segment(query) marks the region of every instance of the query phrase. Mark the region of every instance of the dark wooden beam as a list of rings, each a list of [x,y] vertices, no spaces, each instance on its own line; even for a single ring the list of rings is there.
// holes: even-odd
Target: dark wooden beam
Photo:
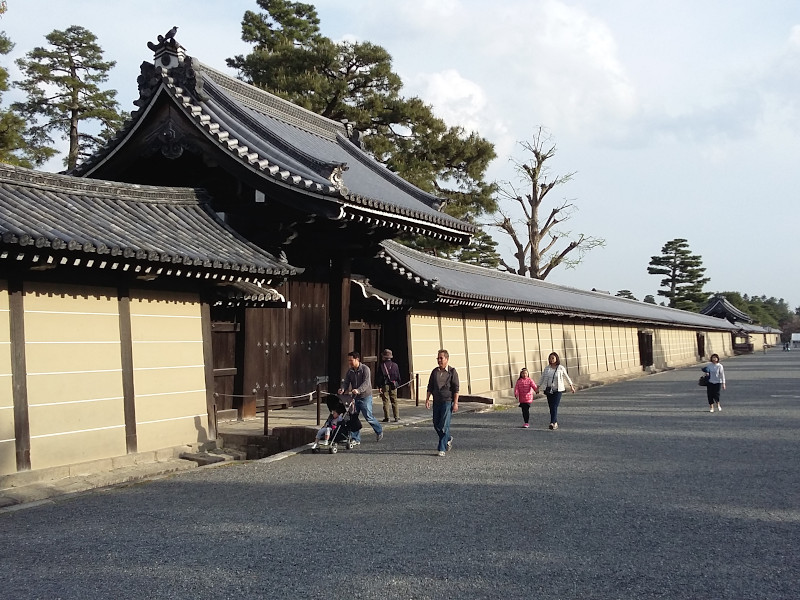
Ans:
[[[214,395],[214,372],[212,334],[212,327],[210,305],[207,301],[203,301],[201,305],[202,334],[203,338],[203,353],[205,377],[206,395],[206,401],[208,417],[208,436],[210,440],[215,440],[217,436],[216,407],[216,401]]]
[[[30,437],[30,427],[28,406],[27,375],[25,347],[24,314],[24,295],[22,281],[17,279],[9,279],[8,284],[10,319],[11,364],[13,405],[15,433],[16,455],[16,463],[17,471],[31,470]]]
[[[132,339],[132,331],[130,305],[130,292],[128,288],[122,287],[118,289],[118,304],[121,360],[123,399],[126,445],[127,452],[131,454],[138,452],[138,442],[136,420]]]
[[[347,257],[336,257],[331,261],[330,278],[329,318],[328,347],[329,358],[328,363],[328,372],[329,376],[328,389],[329,393],[335,393],[339,386],[341,379],[347,368],[347,353],[353,349],[349,348],[350,318],[351,259]]]

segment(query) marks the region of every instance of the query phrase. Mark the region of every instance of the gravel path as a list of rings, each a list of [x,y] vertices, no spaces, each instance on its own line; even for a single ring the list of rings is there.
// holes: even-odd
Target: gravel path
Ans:
[[[546,401],[535,400],[531,429],[523,430],[518,408],[454,417],[454,449],[444,458],[435,457],[436,437],[431,425],[392,430],[379,445],[367,434],[360,449],[335,455],[306,453],[268,464],[258,462],[203,469],[146,483],[104,490],[15,513],[0,514],[0,597],[7,598],[358,598],[688,598],[797,598],[800,575],[800,353],[776,352],[724,360],[729,385],[722,397],[723,413],[709,414],[696,368],[673,371],[564,396],[557,432],[547,430]]]

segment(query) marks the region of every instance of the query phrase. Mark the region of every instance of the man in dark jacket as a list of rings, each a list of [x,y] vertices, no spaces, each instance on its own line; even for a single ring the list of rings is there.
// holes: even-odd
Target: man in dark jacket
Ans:
[[[389,422],[389,406],[391,402],[391,405],[395,423],[399,421],[399,414],[397,398],[397,389],[400,383],[400,376],[399,367],[393,360],[393,352],[389,349],[385,349],[381,355],[382,361],[379,367],[376,376],[376,386],[379,388],[383,406],[384,417],[383,422]]]
[[[446,451],[452,448],[453,438],[450,434],[450,424],[452,413],[458,411],[459,385],[459,378],[455,369],[448,366],[449,354],[447,350],[441,349],[437,355],[438,367],[433,370],[430,376],[427,389],[426,408],[431,409],[431,400],[433,396],[433,421],[434,427],[439,437],[438,450],[438,456],[442,457],[446,455]]]

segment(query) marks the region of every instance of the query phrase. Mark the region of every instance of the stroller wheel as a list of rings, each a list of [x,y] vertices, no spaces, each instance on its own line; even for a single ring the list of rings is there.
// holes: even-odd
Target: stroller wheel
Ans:
[[[346,445],[347,449],[350,450],[353,448],[353,445],[349,440]]]
[[[331,454],[335,454],[338,452],[338,448],[337,445],[332,445],[329,449],[329,453]]]

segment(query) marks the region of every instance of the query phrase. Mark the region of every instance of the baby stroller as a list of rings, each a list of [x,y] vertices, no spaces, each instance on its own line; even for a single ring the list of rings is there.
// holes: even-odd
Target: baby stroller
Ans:
[[[344,444],[347,449],[351,450],[354,446],[352,438],[353,433],[360,430],[362,426],[356,410],[355,403],[350,396],[346,396],[330,395],[326,401],[327,406],[331,412],[335,410],[339,414],[344,416],[341,421],[332,431],[328,446],[328,452],[332,454],[338,453],[338,444]],[[311,448],[313,453],[320,453],[320,447]]]

